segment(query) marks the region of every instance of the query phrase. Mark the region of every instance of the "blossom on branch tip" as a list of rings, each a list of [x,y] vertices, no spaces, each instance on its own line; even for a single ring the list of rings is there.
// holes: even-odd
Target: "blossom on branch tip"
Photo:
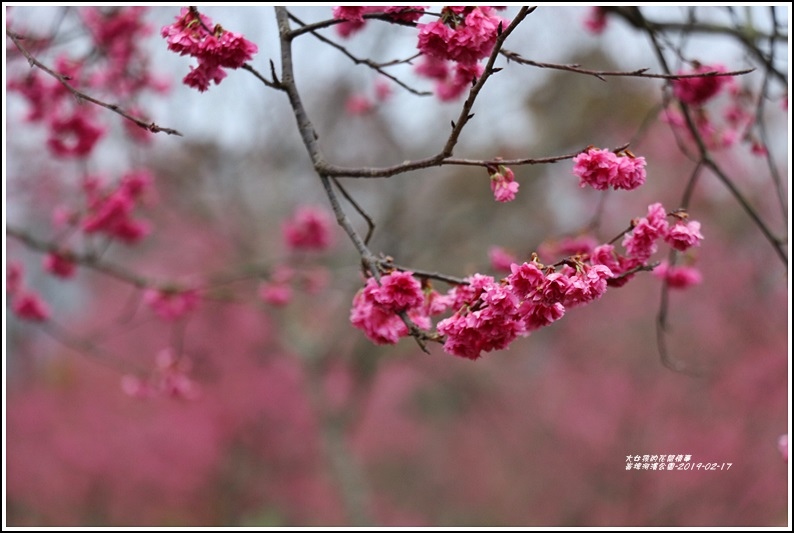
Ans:
[[[508,202],[514,200],[519,187],[519,183],[515,181],[515,177],[513,171],[509,168],[499,164],[498,170],[490,175],[490,181],[491,189],[494,195],[494,199],[499,202]]]
[[[241,68],[246,62],[251,60],[258,50],[257,46],[239,34],[225,30],[219,25],[213,25],[212,20],[192,9],[182,8],[180,15],[176,17],[176,22],[161,29],[161,34],[167,41],[169,50],[196,58],[198,63],[185,77],[183,81],[186,85],[196,88],[202,92],[208,90],[211,81],[218,85],[227,75],[223,68],[236,69]]]

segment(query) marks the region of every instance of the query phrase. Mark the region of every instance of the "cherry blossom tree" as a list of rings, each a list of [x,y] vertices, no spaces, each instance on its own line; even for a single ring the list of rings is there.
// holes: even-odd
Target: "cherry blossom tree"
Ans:
[[[708,349],[680,350],[679,317],[697,316],[704,328],[719,330],[720,312],[712,320],[688,293],[716,278],[726,294],[738,294],[736,276],[759,277],[738,258],[749,249],[777,282],[740,320],[756,320],[764,304],[783,317],[788,259],[787,138],[779,141],[788,107],[787,9],[597,7],[579,11],[540,7],[439,6],[338,6],[307,11],[291,6],[268,9],[269,30],[242,32],[232,10],[206,8],[78,7],[6,9],[7,174],[6,291],[11,371],[32,379],[55,360],[75,359],[83,390],[111,396],[116,410],[160,409],[155,427],[168,428],[168,398],[190,401],[180,424],[194,424],[198,476],[239,488],[241,500],[178,523],[239,523],[240,513],[269,510],[257,523],[453,523],[418,504],[407,514],[372,486],[377,475],[367,468],[383,449],[366,406],[405,426],[395,441],[414,451],[410,437],[433,433],[388,403],[465,362],[461,377],[477,373],[477,365],[546,344],[551,329],[576,353],[573,333],[595,328],[604,338],[592,352],[606,352],[626,342],[610,334],[609,306],[618,301],[656,327],[655,346],[643,351],[662,380],[715,380],[715,388],[751,396],[764,379],[739,386],[721,378]],[[644,94],[643,109],[584,127],[587,141],[545,138],[540,151],[520,143],[485,143],[478,128],[509,129],[515,122],[498,120],[493,107],[518,115],[532,85],[498,104],[492,90],[526,74],[564,76],[565,84],[594,83]],[[207,193],[189,177],[219,175],[221,166],[181,123],[163,123],[155,110],[179,87],[198,101],[250,79],[274,110],[266,130],[290,148],[257,149],[226,158],[246,176]],[[437,240],[399,230],[413,216],[439,220],[455,212],[457,199],[432,190],[440,172],[467,174],[489,206],[532,227],[530,241],[482,240],[470,224]],[[623,31],[647,50],[649,63],[633,68],[550,61],[546,50],[524,47],[543,11],[568,20],[560,24],[595,41],[610,31]],[[216,464],[221,447],[250,449],[249,437],[304,466],[322,456],[332,481],[300,468],[257,491]],[[84,523],[85,516],[67,507],[27,513],[26,449],[17,442],[10,453],[16,522]],[[372,81],[340,96],[312,84],[317,51],[330,52]],[[565,359],[549,364],[549,373],[602,396],[613,386],[616,405],[644,395],[638,381],[624,388],[610,370],[593,386]],[[169,512],[216,494],[182,472],[169,497],[141,521],[157,525]],[[561,524],[688,523],[659,514],[616,513],[555,519]],[[580,203],[563,231],[547,217],[545,187]],[[437,132],[434,143],[410,147],[394,140],[415,126],[386,113],[400,102],[412,123]],[[135,521],[135,511],[98,500],[91,486],[81,484],[78,492],[116,523]],[[782,335],[757,348],[778,353],[757,366],[763,377],[780,372]],[[21,387],[10,421],[23,428],[36,393]],[[180,72],[167,74],[150,53],[153,46],[179,56]],[[361,51],[361,40],[374,33],[400,36],[390,47]],[[385,142],[346,135],[357,123],[378,126]],[[109,494],[123,500],[130,472],[108,475]],[[698,44],[708,36],[730,44],[734,54],[704,53]],[[256,425],[258,416],[288,424],[283,441]],[[623,416],[618,408],[602,425],[635,423],[650,412],[641,409]],[[237,390],[259,382],[273,390],[249,404]],[[513,411],[475,407],[459,420],[471,422]],[[746,237],[723,248],[719,217]],[[515,392],[530,403],[554,397],[555,391],[536,382],[542,393]],[[777,427],[769,448],[787,454],[786,427]],[[495,464],[486,477],[500,491],[524,484],[491,477],[504,466]],[[753,404],[780,413],[779,381],[772,401],[755,399]],[[200,110],[208,122],[235,123],[209,106]],[[321,447],[292,450],[302,431]],[[731,454],[745,453],[752,445],[738,439],[724,446]],[[403,354],[415,361],[413,368],[382,362]],[[760,523],[768,508],[750,503],[753,524]],[[665,406],[665,385],[652,385],[654,402]],[[744,371],[746,357],[724,361],[722,367]],[[251,465],[279,464],[259,449]],[[537,523],[504,507],[503,519]],[[519,384],[503,369],[495,374],[512,388]],[[670,423],[684,434],[689,420],[683,415]],[[390,195],[411,196],[406,213]],[[266,356],[250,358],[258,342],[267,344]],[[91,381],[100,368],[113,388]],[[684,463],[639,458],[626,464]],[[468,461],[465,443],[449,456]],[[325,117],[340,108],[342,125]],[[498,521],[497,514],[482,513],[477,520]],[[69,433],[51,425],[56,441]],[[202,411],[218,422],[203,426]],[[312,179],[291,184],[296,172]],[[560,413],[540,408],[547,421]]]

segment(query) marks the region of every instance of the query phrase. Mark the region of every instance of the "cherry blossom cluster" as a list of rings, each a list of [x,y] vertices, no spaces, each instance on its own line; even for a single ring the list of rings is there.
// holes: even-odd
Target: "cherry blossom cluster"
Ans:
[[[148,222],[134,217],[134,211],[152,185],[153,178],[147,170],[137,170],[126,173],[116,185],[107,186],[101,177],[95,176],[86,177],[83,182],[86,208],[81,210],[70,210],[63,206],[56,208],[52,220],[58,228],[69,226],[78,228],[87,235],[101,234],[128,244],[134,244],[149,234],[151,228]]]
[[[740,142],[746,144],[754,155],[764,156],[768,151],[755,133],[757,105],[757,96],[747,89],[740,86],[731,76],[714,76],[701,78],[687,78],[673,81],[674,95],[682,102],[690,106],[690,113],[698,134],[708,149],[719,150],[731,147]],[[669,107],[661,113],[661,119],[691,139],[692,134],[687,125],[683,113],[673,107]],[[721,65],[700,65],[695,72],[726,72],[725,67]],[[727,93],[727,99],[715,104],[715,97],[721,93]]]
[[[574,165],[573,173],[580,178],[580,187],[590,186],[597,190],[605,190],[611,187],[615,189],[632,190],[644,184],[646,179],[646,161],[644,157],[637,157],[627,150],[622,151],[623,155],[619,155],[607,149],[598,149],[593,147],[573,158]]]
[[[30,122],[42,122],[48,127],[48,138],[46,143],[52,154],[62,158],[83,158],[88,156],[105,133],[106,129],[99,124],[95,107],[92,105],[75,103],[68,90],[55,79],[34,70],[25,77],[11,79],[8,84],[9,90],[17,92],[27,100],[30,109],[26,118]],[[81,80],[83,71],[81,64],[71,61],[64,56],[59,56],[55,65],[55,71],[74,80]]]
[[[91,73],[88,84],[92,87],[102,88],[107,94],[112,94],[118,98],[126,98],[137,95],[144,90],[163,92],[169,89],[169,82],[165,79],[153,75],[149,65],[151,56],[142,45],[153,30],[152,26],[144,20],[149,8],[138,6],[118,8],[83,7],[78,11],[94,42],[95,51],[104,59],[104,67]],[[139,132],[146,131],[136,127]]]
[[[441,101],[450,101],[459,98],[483,72],[484,66],[479,62],[490,55],[500,32],[509,25],[510,21],[496,15],[495,8],[487,6],[443,6],[438,19],[428,23],[417,23],[418,35],[417,47],[424,57],[415,69],[417,74],[435,81],[435,93]],[[346,38],[363,28],[366,21],[364,15],[378,15],[389,20],[405,23],[415,23],[425,14],[423,6],[338,6],[333,9],[333,18],[343,21],[336,26],[338,33]]]
[[[211,19],[192,8],[183,8],[173,24],[165,26],[161,29],[161,34],[167,41],[169,50],[196,58],[199,62],[196,67],[191,66],[191,71],[183,78],[183,83],[202,92],[206,91],[212,82],[219,84],[227,75],[224,69],[239,69],[258,52],[258,47],[239,34],[225,30],[219,25],[214,25]]]
[[[730,76],[713,76],[693,77],[680,78],[672,81],[673,93],[677,99],[686,104],[696,106],[702,105],[714,97],[726,86],[733,84],[735,80]],[[677,74],[686,75],[703,73],[703,74],[715,72],[721,73],[728,72],[724,65],[705,65],[697,64],[692,71],[680,70]]]
[[[52,69],[78,90],[89,90],[93,96],[110,95],[117,101],[121,97],[133,107],[132,102],[145,90],[163,92],[168,89],[168,83],[152,74],[149,64],[149,55],[141,45],[152,29],[144,20],[148,7],[120,7],[108,8],[84,7],[77,10],[92,39],[92,46],[98,53],[77,59],[62,55],[56,57]],[[63,158],[86,158],[107,132],[98,117],[96,106],[75,99],[60,81],[34,68],[22,76],[9,78],[8,90],[21,94],[29,105],[27,121],[45,123],[49,132],[47,146],[54,155]],[[129,133],[137,140],[146,140],[150,133],[130,122]]]
[[[377,280],[372,276],[354,298],[350,316],[351,322],[376,344],[393,344],[410,333],[403,318],[407,315],[420,329],[430,329],[431,317],[450,311],[453,315],[438,322],[436,329],[447,353],[475,360],[484,352],[505,349],[515,340],[562,318],[567,310],[595,301],[603,295],[609,286],[622,286],[640,269],[651,270],[650,260],[661,240],[681,253],[699,244],[703,238],[698,221],[690,221],[684,211],[667,213],[659,202],[649,206],[647,216],[634,219],[622,242],[625,253],[619,254],[612,244],[595,245],[597,241],[584,237],[571,240],[556,247],[570,255],[548,267],[534,253],[529,262],[517,263],[511,254],[500,248],[490,250],[492,262],[499,269],[510,273],[501,280],[478,273],[466,279],[466,283],[455,287],[443,295],[421,284],[411,272],[390,272]],[[684,288],[700,282],[700,273],[689,267],[676,267],[662,262],[656,275],[664,279],[672,288]],[[668,222],[668,217],[676,219],[673,223]]]
[[[510,21],[496,15],[493,8],[486,6],[444,6],[438,20],[425,24],[419,24],[418,48],[424,55],[423,62],[417,65],[416,73],[436,81],[435,93],[443,102],[459,98],[482,74],[484,66],[479,62],[490,55],[500,32],[509,25]]]
[[[425,294],[419,281],[409,272],[394,271],[381,277],[380,282],[371,277],[367,281],[364,288],[355,295],[350,315],[351,323],[365,334],[375,345],[395,344],[399,339],[408,335],[410,331],[399,313],[405,313],[420,328],[427,329],[431,328],[430,315],[440,314],[447,309],[446,300],[434,291],[430,290]]]

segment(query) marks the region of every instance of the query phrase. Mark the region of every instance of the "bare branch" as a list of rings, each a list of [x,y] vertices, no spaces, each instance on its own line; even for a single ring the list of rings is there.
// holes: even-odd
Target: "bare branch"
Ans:
[[[315,31],[309,32],[316,38],[322,42],[338,50],[356,64],[363,64],[374,70],[383,76],[393,81],[401,87],[415,95],[420,96],[429,96],[433,94],[432,92],[422,91],[417,90],[409,86],[393,75],[385,71],[382,67],[394,65],[408,62],[418,56],[415,55],[408,59],[402,60],[394,60],[383,64],[377,63],[368,59],[363,59],[353,55],[343,46],[321,35]],[[307,25],[294,15],[290,14],[290,19],[305,27]]]
[[[139,288],[143,288],[159,284],[122,267],[100,260],[96,254],[80,254],[72,253],[69,258],[76,263],[110,276]],[[45,241],[35,237],[21,229],[9,225],[6,229],[6,235],[15,239],[21,242],[32,249],[44,252],[53,253],[63,252],[62,247],[55,243]]]
[[[693,78],[736,76],[748,74],[757,70],[753,68],[726,72],[713,71],[701,73],[687,74],[675,74],[647,73],[648,67],[631,71],[603,71],[586,69],[577,64],[568,65],[539,62],[523,58],[518,53],[505,50],[500,53],[510,60],[522,64],[543,68],[560,70],[593,76],[605,81],[604,77],[635,77],[672,80]]]

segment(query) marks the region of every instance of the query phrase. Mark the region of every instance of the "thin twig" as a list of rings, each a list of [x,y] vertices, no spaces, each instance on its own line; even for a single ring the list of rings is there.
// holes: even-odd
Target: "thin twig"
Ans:
[[[380,260],[381,267],[385,269],[392,269],[404,272],[411,272],[415,277],[430,279],[435,279],[453,285],[469,285],[468,281],[464,279],[437,272],[420,270],[405,266],[394,264],[390,258]]]
[[[647,73],[648,68],[643,68],[632,71],[607,71],[586,69],[577,64],[572,64],[568,65],[539,62],[523,58],[517,53],[502,49],[501,54],[510,60],[520,64],[524,64],[541,68],[561,70],[566,71],[593,76],[605,82],[605,77],[635,77],[674,80],[678,79],[735,76],[748,74],[756,70],[753,68],[726,72],[714,71],[690,74],[671,74]]]
[[[401,87],[415,95],[420,96],[429,96],[434,93],[425,91],[420,91],[411,87],[393,75],[383,70],[384,64],[380,64],[367,59],[363,59],[356,56],[351,53],[343,46],[314,31],[309,32],[317,39],[326,44],[339,51],[356,64],[363,64],[374,70],[383,76],[393,81]],[[297,17],[290,13],[290,19],[305,27],[307,25]],[[392,60],[385,65],[394,65],[409,61],[410,60]],[[413,58],[418,56],[412,56]]]
[[[517,166],[553,163],[574,158],[587,148],[574,152],[556,156],[533,158],[504,159],[498,158],[486,160],[476,160],[460,158],[434,156],[414,161],[407,161],[398,165],[376,168],[354,168],[340,167],[324,163],[321,169],[326,175],[344,178],[386,178],[411,171],[443,166],[476,166],[487,168],[500,165]],[[617,153],[626,149],[631,143],[626,143],[611,150]]]
[[[451,156],[464,127],[473,116],[471,112],[475,101],[479,93],[487,81],[496,71],[493,67],[503,44],[506,39],[525,18],[526,16],[535,11],[536,7],[522,7],[508,26],[507,28],[503,28],[497,38],[493,49],[484,68],[483,73],[473,86],[469,93],[468,97],[464,103],[457,121],[453,122],[452,130],[444,147],[440,155],[445,158]]]
[[[124,268],[99,259],[96,254],[81,254],[71,253],[70,260],[75,263],[108,275],[115,278],[140,288],[158,285],[158,284],[146,278]],[[23,230],[9,225],[6,229],[6,235],[15,239],[21,242],[30,248],[41,252],[56,253],[63,251],[62,247],[56,243],[45,241],[35,237]]]
[[[364,239],[365,245],[368,245],[375,229],[375,224],[373,220],[369,215],[347,191],[339,182],[337,178],[331,178],[334,184],[346,199],[366,222],[368,227],[367,233]]]

